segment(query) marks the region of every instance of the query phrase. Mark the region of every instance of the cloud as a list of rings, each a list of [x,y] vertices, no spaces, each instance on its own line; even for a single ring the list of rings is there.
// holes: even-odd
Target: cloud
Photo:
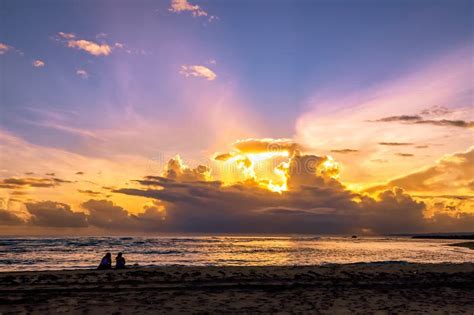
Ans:
[[[378,119],[371,122],[400,122],[412,124],[423,124],[439,126],[455,127],[466,128],[474,128],[474,121],[456,120],[450,120],[446,119],[438,120],[428,120],[422,119],[422,117],[417,115],[415,116],[401,115],[403,116],[392,116]]]
[[[213,232],[284,233],[353,233],[368,229],[380,233],[405,232],[419,230],[424,223],[422,213],[424,206],[399,190],[382,194],[379,201],[368,197],[363,197],[361,202],[353,201],[357,196],[336,183],[325,184],[323,180],[314,180],[311,186],[304,186],[278,194],[259,187],[245,184],[237,184],[230,186],[224,186],[218,182],[207,183],[201,182],[181,182],[156,178],[152,186],[161,188],[125,188],[115,191],[120,193],[157,199],[166,206],[166,219],[161,227],[161,231],[188,232]]]
[[[458,127],[463,128],[474,128],[474,121],[454,120],[448,120],[445,119],[441,120],[421,120],[414,122],[417,124],[426,124],[438,126]]]
[[[426,215],[427,203],[418,200],[399,187],[383,187],[375,197],[351,191],[325,171],[327,158],[309,154],[296,153],[288,158],[287,167],[283,169],[288,183],[286,190],[275,192],[259,184],[259,178],[226,184],[194,170],[199,168],[189,168],[180,159],[172,158],[161,176],[150,175],[135,181],[138,186],[115,189],[113,193],[131,196],[144,197],[153,200],[152,206],[146,206],[141,213],[133,214],[109,200],[90,200],[81,204],[86,213],[75,212],[67,205],[50,201],[33,203],[27,203],[27,210],[32,217],[24,224],[7,214],[0,212],[0,217],[21,224],[50,227],[87,227],[115,231],[126,231],[151,233],[166,232],[210,233],[321,233],[356,234],[371,233],[379,234],[432,232],[437,231],[464,231],[474,219],[474,215],[461,211],[448,203],[438,203],[438,211],[429,216]],[[468,166],[472,162],[469,151],[445,157],[438,164],[452,164]],[[470,198],[457,198],[463,202]],[[467,185],[473,180],[469,178]]]
[[[31,187],[42,188],[55,187],[61,184],[67,183],[71,183],[71,181],[65,180],[58,178],[40,178],[28,177],[26,178],[13,177],[0,180],[0,188],[13,189],[19,189]]]
[[[79,212],[73,212],[69,205],[62,203],[47,201],[31,203],[26,203],[27,210],[31,215],[29,222],[31,225],[47,227],[72,227],[76,228],[88,226],[85,213]]]
[[[20,218],[8,210],[0,209],[0,225],[17,225],[24,224],[24,221]]]
[[[116,228],[120,229],[129,227],[129,216],[127,211],[120,207],[115,205],[111,201],[103,200],[90,200],[82,204],[83,207],[89,211],[88,221],[92,225],[104,228]]]
[[[168,232],[287,233],[362,233],[366,231],[383,234],[434,231],[440,228],[454,231],[465,226],[462,220],[472,215],[454,207],[452,223],[450,227],[443,226],[433,215],[427,215],[427,205],[408,194],[404,189],[394,185],[382,187],[375,196],[371,196],[351,191],[336,179],[338,169],[328,157],[305,154],[295,150],[283,167],[278,164],[276,168],[283,172],[286,182],[281,186],[286,188],[274,193],[266,179],[255,174],[227,184],[210,178],[192,178],[181,179],[165,171],[162,176],[148,176],[141,180],[136,181],[141,187],[114,189],[115,193],[151,198],[164,206],[165,218],[159,230]],[[271,152],[268,148],[264,150],[264,145],[275,142],[274,139],[253,139],[234,143],[240,149],[231,154],[225,153],[215,156],[222,163],[237,162],[247,156],[255,155],[271,158],[265,155]],[[457,154],[443,159],[443,163],[469,163],[466,156]],[[284,142],[289,149],[291,142]]]
[[[263,138],[259,139],[249,138],[234,142],[232,145],[235,150],[227,153],[217,153],[214,157],[215,160],[220,161],[227,161],[231,159],[235,158],[239,156],[244,156],[250,154],[263,154],[261,153],[287,156],[291,156],[303,149],[299,144],[290,139],[281,139]]]
[[[0,55],[3,55],[9,52],[15,52],[22,56],[24,55],[22,51],[10,45],[0,42]]]
[[[13,47],[3,43],[0,43],[0,55],[2,55],[6,53],[12,49]]]
[[[67,47],[82,50],[94,56],[108,56],[112,51],[112,47],[106,43],[97,43],[93,41],[82,39],[77,39],[75,34],[70,33],[58,32],[59,40],[66,42]]]
[[[330,152],[335,153],[344,154],[348,154],[355,153],[359,152],[359,150],[351,149],[334,149],[330,150]]]
[[[67,39],[74,39],[76,37],[75,34],[62,32],[60,32],[58,33],[60,37]]]
[[[248,139],[240,140],[232,144],[239,152],[246,153],[259,153],[268,152],[272,153],[283,152],[288,152],[291,156],[295,151],[303,149],[301,146],[290,139],[274,139],[268,138],[256,139],[250,138]]]
[[[377,199],[355,193],[346,188],[334,178],[337,167],[332,164],[328,165],[329,158],[308,154],[301,154],[295,147],[295,143],[290,141],[276,141],[272,139],[249,139],[233,144],[239,150],[223,163],[238,161],[246,155],[254,154],[263,156],[274,151],[269,150],[268,144],[277,143],[287,150],[293,152],[284,166],[278,164],[276,168],[283,172],[285,178],[284,189],[273,193],[267,179],[255,175],[244,180],[227,184],[207,178],[197,177],[180,178],[165,170],[164,176],[149,176],[137,181],[142,187],[115,189],[115,193],[152,198],[164,206],[166,219],[160,227],[160,231],[187,232],[229,232],[272,233],[358,233],[365,229],[380,233],[405,232],[417,230],[424,225],[423,216],[424,204],[414,200],[400,189],[395,189],[381,193]],[[174,158],[171,163],[175,169],[184,164],[175,165]],[[406,211],[414,214],[407,217]]]
[[[168,178],[180,180],[185,181],[202,181],[206,180],[210,178],[210,168],[204,165],[199,165],[195,168],[190,168],[184,164],[182,160],[178,154],[175,157],[169,160],[164,170],[164,176]]]
[[[45,65],[45,62],[41,60],[38,59],[34,61],[32,65],[37,68],[42,67],[46,66]]]
[[[216,80],[217,76],[214,71],[213,71],[207,67],[200,65],[182,65],[181,67],[180,74],[184,75],[186,77],[201,77],[211,81]]]
[[[76,75],[80,76],[81,78],[86,79],[90,76],[89,75],[87,71],[83,69],[79,69],[76,71]]]
[[[161,208],[155,205],[146,207],[140,214],[131,214],[121,207],[114,204],[110,201],[104,200],[96,200],[92,199],[82,204],[87,212],[74,212],[69,205],[62,203],[51,201],[30,202],[25,204],[26,210],[29,215],[27,220],[22,219],[11,211],[0,209],[0,225],[31,226],[47,228],[99,228],[105,230],[117,231],[154,232],[158,231],[163,222],[164,214]]]
[[[353,91],[343,91],[336,88],[315,90],[310,97],[304,100],[304,107],[309,110],[297,119],[295,140],[309,149],[329,151],[334,148],[364,148],[359,154],[338,156],[344,170],[341,174],[341,178],[344,182],[360,186],[367,186],[400,175],[411,169],[418,169],[433,162],[434,157],[460,151],[472,144],[472,48],[468,44],[444,55],[435,56],[432,60],[421,61],[419,66],[399,77],[394,77],[385,81],[379,81],[362,89],[353,85],[349,86]],[[415,159],[397,159],[397,163],[390,165],[370,162],[374,160],[392,160],[396,148],[377,144],[382,141],[396,143],[433,144]],[[449,104],[449,108],[444,107],[437,104]]]
[[[415,154],[405,153],[395,153],[395,155],[403,157],[413,157],[414,155]]]
[[[385,146],[408,146],[413,145],[413,143],[399,142],[380,142],[377,144]]]
[[[416,115],[412,116],[408,115],[403,115],[401,116],[392,116],[378,119],[376,122],[389,122],[400,121],[404,122],[409,121],[407,122],[417,121],[421,119],[421,116]]]
[[[98,196],[103,194],[100,192],[87,189],[88,190],[83,190],[79,189],[78,192],[84,194],[86,194],[92,196]]]
[[[146,208],[144,212],[137,215],[130,214],[123,208],[114,204],[110,201],[104,200],[90,200],[84,203],[83,202],[83,207],[89,211],[87,218],[90,225],[104,229],[117,230],[132,230],[144,231],[157,230],[163,220],[163,214],[159,211],[157,207],[152,207]]]
[[[424,168],[418,171],[397,178],[390,181],[386,184],[372,187],[366,190],[369,192],[379,191],[396,187],[400,187],[408,191],[416,193],[423,193],[427,192],[431,193],[436,192],[447,194],[451,193],[458,194],[466,193],[471,191],[470,184],[474,175],[474,147],[470,147],[467,151],[453,154],[447,155],[437,161],[436,165]]]
[[[436,105],[429,108],[422,109],[417,115],[410,115],[390,116],[381,118],[374,120],[368,121],[373,122],[397,122],[405,124],[420,124],[440,126],[454,127],[465,128],[474,128],[474,122],[470,121],[466,121],[461,119],[449,119],[445,118],[456,114],[456,110],[441,106]],[[438,119],[444,117],[444,119]],[[432,119],[436,117],[437,119]]]
[[[453,109],[443,106],[436,105],[422,110],[420,113],[420,115],[425,116],[442,116],[450,114],[454,112]]]
[[[171,12],[177,13],[178,14],[184,12],[189,12],[191,13],[193,17],[207,17],[209,22],[213,20],[218,18],[215,16],[210,15],[205,11],[198,5],[193,5],[186,0],[171,0],[170,8],[168,10]]]
[[[165,232],[242,233],[336,233],[348,234],[377,233],[383,234],[431,232],[440,230],[453,231],[464,229],[473,216],[456,204],[446,201],[432,209],[431,200],[425,197],[421,202],[417,197],[409,194],[411,187],[403,187],[403,182],[378,188],[369,195],[350,190],[338,180],[339,170],[338,163],[329,157],[306,153],[300,145],[288,139],[247,139],[235,142],[232,150],[214,163],[224,165],[223,169],[236,165],[241,177],[230,178],[226,181],[213,179],[214,168],[205,165],[187,166],[179,156],[170,159],[161,174],[151,174],[112,189],[116,201],[92,199],[80,204],[84,212],[73,211],[74,206],[52,201],[36,203],[30,201],[27,210],[32,218],[19,224],[58,228],[70,227],[151,233]],[[431,188],[435,184],[451,185],[456,194],[462,186],[467,195],[473,189],[472,149],[443,157],[436,165],[440,170],[428,172],[426,184]],[[132,208],[134,201],[144,198],[149,199],[145,208],[140,212]],[[259,163],[271,161],[272,168],[267,172],[259,173]],[[74,187],[73,193],[79,188],[82,193],[95,196],[96,191],[82,187]],[[449,224],[440,221],[445,214],[449,215]],[[438,186],[443,193],[450,190]],[[75,167],[83,163],[70,163]],[[127,207],[123,203],[132,200]],[[77,169],[71,168],[70,173],[74,173]],[[468,202],[465,198],[458,202]]]

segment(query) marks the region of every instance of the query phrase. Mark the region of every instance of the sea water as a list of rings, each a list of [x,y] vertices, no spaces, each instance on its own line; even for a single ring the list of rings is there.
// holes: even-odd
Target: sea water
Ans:
[[[232,237],[228,236],[184,237],[167,236],[169,237],[0,237],[0,271],[45,270],[95,268],[104,254],[110,251],[115,258],[116,253],[123,252],[129,266],[137,264],[141,266],[182,265],[310,265],[338,263],[397,261],[428,263],[440,263],[445,262],[458,263],[474,261],[474,251],[467,248],[448,246],[448,244],[457,242],[450,240],[423,240],[404,237],[362,237],[358,238],[342,237]]]

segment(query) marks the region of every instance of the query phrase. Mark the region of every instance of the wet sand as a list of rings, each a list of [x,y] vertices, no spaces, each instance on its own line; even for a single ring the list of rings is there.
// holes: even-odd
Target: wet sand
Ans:
[[[459,243],[449,244],[449,246],[461,247],[468,248],[474,250],[474,242],[463,242]]]
[[[100,271],[86,270],[0,273],[0,314],[30,313],[34,314],[55,313],[99,314],[118,313],[128,314],[177,313],[298,313],[327,314],[417,314],[425,313],[436,314],[474,314],[474,264],[411,264],[394,262],[389,263],[282,267],[191,267],[177,266]]]

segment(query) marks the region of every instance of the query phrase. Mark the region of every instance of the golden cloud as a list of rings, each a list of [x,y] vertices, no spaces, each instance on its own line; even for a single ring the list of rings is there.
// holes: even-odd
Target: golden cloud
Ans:
[[[217,76],[214,71],[213,71],[207,67],[200,65],[182,65],[181,67],[180,74],[184,75],[186,77],[201,77],[211,81],[216,80]]]
[[[76,38],[75,34],[60,32],[58,32],[59,38],[65,40],[67,47],[73,48],[77,49],[82,50],[92,55],[97,56],[101,56],[101,55],[105,56],[109,55],[112,51],[112,47],[105,43],[100,44],[89,40],[81,39],[74,39]]]

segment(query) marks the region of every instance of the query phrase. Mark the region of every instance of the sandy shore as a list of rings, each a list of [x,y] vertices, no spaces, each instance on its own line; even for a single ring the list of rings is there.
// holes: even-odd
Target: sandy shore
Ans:
[[[474,314],[474,264],[411,264],[395,263],[281,267],[189,267],[177,266],[104,271],[86,270],[0,273],[0,314],[31,313],[35,314],[64,312],[97,314],[120,313],[253,313],[258,312],[275,313],[364,314],[422,313],[439,314]]]

